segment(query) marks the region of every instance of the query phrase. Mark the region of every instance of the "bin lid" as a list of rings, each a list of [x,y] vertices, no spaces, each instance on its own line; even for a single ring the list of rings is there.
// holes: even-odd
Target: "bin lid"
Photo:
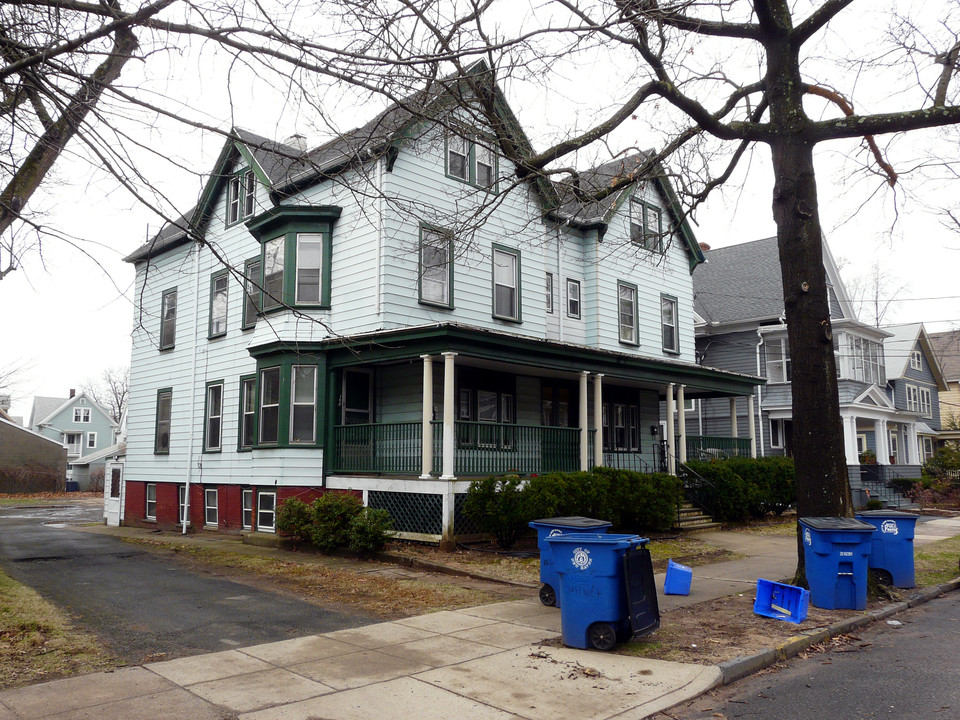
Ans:
[[[535,524],[551,525],[552,526],[576,528],[585,528],[608,527],[612,525],[611,522],[602,520],[589,518],[581,516],[568,516],[564,517],[558,517],[538,519],[531,521],[531,527]]]
[[[864,532],[874,532],[876,529],[874,525],[863,521],[852,518],[824,517],[805,517],[800,519],[800,522],[813,529],[821,531]]]
[[[855,513],[857,518],[864,517],[887,518],[899,518],[912,519],[916,520],[919,516],[917,514],[894,510],[870,510]]]
[[[593,543],[603,545],[609,545],[625,547],[645,544],[648,540],[635,535],[627,534],[608,534],[582,532],[578,533],[565,533],[561,535],[549,536],[543,539],[550,544],[576,544]]]

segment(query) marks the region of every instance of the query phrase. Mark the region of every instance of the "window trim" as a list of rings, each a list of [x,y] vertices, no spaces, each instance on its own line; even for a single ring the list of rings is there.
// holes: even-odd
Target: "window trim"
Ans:
[[[773,449],[784,449],[784,424],[782,419],[776,418],[769,418],[769,429],[770,447]]]
[[[639,296],[638,286],[632,283],[619,280],[617,282],[617,315],[618,337],[620,343],[631,346],[640,346],[639,328],[638,298]],[[624,332],[622,301],[621,292],[624,288],[633,292],[632,307],[632,315],[630,328],[633,334],[633,339],[624,339]]]
[[[922,371],[922,352],[919,350],[913,350],[909,359],[910,369],[918,371]]]
[[[290,391],[288,432],[289,444],[299,446],[315,446],[317,441],[318,427],[317,417],[318,401],[318,369],[316,365],[295,364],[290,366]],[[308,407],[312,407],[311,420],[311,438],[307,440],[294,440],[295,422],[295,411],[298,406],[304,406],[308,404],[296,402],[296,370],[306,368],[312,370],[313,387],[312,400]]]
[[[97,446],[97,441],[98,433],[94,431],[86,433],[85,449],[90,450],[95,450]]]
[[[241,330],[248,330],[255,327],[262,308],[262,293],[260,287],[262,272],[262,254],[245,260],[244,269],[243,300],[241,314]],[[253,307],[252,320],[248,317],[248,310]]]
[[[679,307],[678,298],[667,294],[661,293],[660,297],[661,309],[661,344],[663,351],[675,355],[680,353],[679,330]],[[673,318],[674,322],[673,327],[674,347],[668,347],[664,341],[664,328],[669,327],[664,320],[664,302],[671,303],[673,310]]]
[[[927,418],[932,417],[933,413],[932,394],[930,388],[922,386],[918,387],[919,407],[919,411],[922,416]]]
[[[497,320],[514,323],[522,323],[522,271],[521,252],[517,249],[494,243],[491,252],[491,285],[492,317]],[[498,285],[496,278],[496,271],[497,265],[496,261],[497,253],[513,255],[515,263],[515,272],[514,276],[515,286],[515,317],[497,314],[496,293]]]
[[[145,520],[156,521],[157,517],[157,499],[156,497],[157,483],[147,483],[145,487]],[[153,513],[151,513],[151,505]]]
[[[207,381],[205,388],[203,439],[203,453],[218,453],[222,451],[223,444],[224,396],[224,380]],[[215,388],[219,388],[219,416],[214,416],[211,415],[211,391]],[[210,427],[211,421],[214,417],[218,420],[219,424],[217,441],[216,445],[211,444],[211,439]]]
[[[646,250],[663,255],[666,251],[666,247],[663,217],[663,208],[636,196],[630,196],[630,238],[632,243]],[[655,231],[648,227],[648,212],[655,212],[658,226]],[[651,237],[657,239],[654,246],[650,241]]]
[[[788,384],[792,382],[792,361],[789,355],[789,345],[788,338],[784,337],[764,339],[764,369],[768,384]],[[775,359],[771,360],[766,348],[773,344],[775,342],[780,349],[779,359]],[[775,366],[779,366],[781,375],[783,379],[777,380],[772,380],[770,371],[771,365]]]
[[[276,533],[276,528],[277,495],[276,491],[262,491],[258,490],[256,494],[256,514],[257,518],[256,529],[259,532],[265,532]],[[261,498],[269,496],[273,497],[273,508],[269,511],[272,516],[273,520],[272,524],[268,526],[261,524],[260,519],[261,513],[265,512],[261,507]]]
[[[210,285],[208,327],[208,339],[214,339],[227,335],[229,307],[229,281],[227,268],[219,271],[212,273],[210,279]],[[223,281],[223,288],[222,290],[223,298],[222,321],[223,325],[222,330],[218,331],[214,329],[214,304],[215,300],[217,283]]]
[[[554,273],[547,271],[545,274],[545,298],[546,314],[554,314],[554,289],[555,285],[554,278]]]
[[[178,484],[178,524],[183,525],[186,516],[186,523],[188,526],[192,524],[189,517],[189,501],[186,484]]]
[[[566,278],[566,317],[579,320],[582,319],[582,290],[581,281],[573,278]],[[575,314],[571,309],[571,287],[576,287],[576,301],[577,308]]]
[[[496,194],[498,190],[499,166],[499,155],[496,150],[484,141],[479,133],[466,129],[448,129],[444,134],[444,172],[445,176],[456,181]],[[450,154],[452,149],[450,140],[453,136],[463,141],[465,153],[465,177],[451,172]],[[491,161],[492,183],[488,186],[481,184],[478,178],[478,169],[479,157],[478,148],[482,148],[490,153]]]
[[[294,244],[295,248],[293,264],[293,305],[297,307],[320,307],[323,303],[324,282],[326,261],[325,250],[328,242],[327,238],[323,232],[313,232],[301,231],[295,233]],[[317,300],[301,300],[299,296],[300,291],[301,251],[301,241],[308,236],[315,236],[315,238],[305,241],[320,244],[320,266],[316,268],[303,268],[317,271]]]
[[[454,251],[453,234],[448,231],[428,225],[421,225],[419,229],[418,264],[418,302],[424,305],[453,310],[454,306]],[[425,237],[432,234],[439,239],[438,245],[445,241],[447,249],[447,267],[446,292],[447,298],[446,302],[428,299],[424,297],[423,288],[423,281],[425,269],[424,264],[424,247],[426,246]]]
[[[172,428],[172,403],[173,387],[157,389],[155,415],[154,442],[154,455],[169,455],[171,442]],[[161,422],[166,422],[167,438],[166,447],[161,447],[160,438]],[[161,402],[164,396],[167,396],[167,401],[168,414],[164,421],[161,417]]]
[[[204,527],[218,527],[219,523],[219,515],[218,504],[219,494],[217,488],[210,488],[204,487]],[[215,503],[211,506],[209,499],[212,493]],[[213,513],[213,521],[210,520],[210,513],[212,507]]]
[[[159,348],[161,351],[174,349],[176,344],[176,326],[178,303],[177,292],[177,288],[175,287],[163,291],[161,296]],[[172,318],[168,318],[166,313],[168,298],[172,296],[173,300]],[[164,342],[165,333],[168,323],[172,328],[170,341]]]
[[[241,488],[241,529],[253,529],[253,518],[254,492],[252,488]]]
[[[257,384],[258,374],[248,374],[240,376],[239,383],[238,422],[237,445],[238,452],[245,452],[252,451],[258,441],[257,413],[258,395],[258,388]],[[253,390],[253,404],[250,412],[246,413],[244,404],[246,397],[244,390],[246,383],[251,383]],[[244,444],[245,414],[252,415],[252,434],[248,444]]]
[[[255,214],[257,181],[254,171],[248,167],[244,167],[231,174],[227,183],[226,221],[225,226],[230,227],[242,222]]]

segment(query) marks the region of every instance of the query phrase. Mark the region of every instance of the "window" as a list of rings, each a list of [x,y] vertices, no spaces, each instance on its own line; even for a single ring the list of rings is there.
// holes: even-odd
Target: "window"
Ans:
[[[236,174],[229,180],[227,221],[229,225],[252,215],[254,210],[256,187],[256,178],[252,171],[248,170]]]
[[[177,291],[175,288],[165,291],[162,295],[161,307],[160,350],[172,349],[175,345],[176,322],[177,302]]]
[[[674,353],[679,352],[679,348],[677,326],[677,300],[671,297],[661,295],[661,302],[662,349],[665,351]]]
[[[120,494],[121,472],[121,468],[117,467],[111,468],[110,491],[110,498],[119,498]]]
[[[627,283],[617,282],[618,296],[619,338],[621,342],[631,344],[638,345],[637,287]]]
[[[257,522],[257,530],[271,532],[275,531],[275,517],[276,493],[272,492],[258,492]]]
[[[900,461],[899,456],[899,433],[897,429],[891,428],[889,431],[889,455],[891,464],[899,464]]]
[[[240,393],[241,401],[240,414],[239,448],[252,448],[255,441],[256,399],[256,381],[254,377],[249,377],[241,379]]]
[[[790,382],[792,378],[787,338],[765,340],[767,380],[772,383],[781,383]]]
[[[73,409],[73,423],[89,423],[91,420],[91,412],[90,408],[82,408],[78,407]]]
[[[567,291],[567,316],[571,318],[580,319],[581,315],[581,291],[580,281],[571,279],[568,279],[566,283]]]
[[[252,519],[253,497],[253,493],[252,489],[242,489],[242,527],[245,529],[252,529]]]
[[[453,239],[449,234],[431,229],[421,228],[419,266],[419,302],[448,307],[452,307],[452,259]]]
[[[467,140],[461,136],[450,134],[447,138],[447,175],[469,182],[469,144]]]
[[[770,442],[771,448],[778,449],[783,449],[783,420],[779,419],[770,419]]]
[[[493,263],[494,267],[493,280],[494,291],[493,314],[496,318],[514,321],[520,321],[519,252],[502,248],[493,248]]]
[[[922,453],[924,461],[931,459],[934,453],[933,450],[933,439],[928,436],[922,436],[920,439],[920,443],[922,447]]]
[[[260,258],[247,260],[245,265],[244,296],[243,315],[241,329],[247,329],[255,326],[261,303],[260,282],[261,265]]]
[[[663,238],[662,213],[661,209],[632,196],[630,206],[631,210],[630,227],[631,241],[642,246],[648,250],[663,253],[665,249]]]
[[[497,170],[497,157],[494,151],[482,143],[479,137],[469,133],[465,135],[451,133],[447,135],[446,146],[446,174],[450,177],[475,185],[482,188],[495,189]]]
[[[80,456],[82,447],[84,434],[82,433],[64,433],[64,444],[66,445],[68,452],[68,456]]]
[[[210,338],[226,335],[227,325],[227,306],[228,278],[227,271],[225,270],[214,274],[211,279],[210,302],[210,312],[208,334]]]
[[[640,450],[640,440],[641,434],[639,405],[627,403],[604,403],[601,409],[601,423],[603,448],[608,451],[628,452]]]
[[[187,498],[186,485],[178,485],[178,523],[183,524],[188,512],[187,503]]]
[[[515,448],[515,429],[511,426],[516,422],[515,407],[515,380],[511,377],[490,373],[472,373],[462,377],[458,393],[458,418],[460,422],[457,429],[458,444],[462,447],[478,447],[510,449]]]
[[[165,389],[158,391],[157,399],[155,433],[155,448],[154,452],[157,454],[168,454],[170,447],[172,396],[172,389]]]
[[[926,417],[932,417],[932,405],[931,392],[929,388],[921,387],[919,390],[919,410],[922,415]]]
[[[554,277],[553,273],[547,272],[545,275],[545,290],[546,312],[550,314],[554,313]]]
[[[882,385],[886,384],[883,349],[879,343],[857,336],[848,336],[848,352],[851,362],[851,378],[868,383]]]
[[[488,148],[479,144],[474,144],[475,166],[475,183],[479,186],[485,188],[489,188],[493,186],[495,178],[495,157],[493,152]]]
[[[917,387],[912,385],[906,385],[905,388],[907,411],[919,412],[919,392]]]
[[[293,366],[291,370],[292,384],[292,390],[290,430],[290,443],[314,443],[316,439],[315,434],[316,402],[316,374],[317,368],[312,366]]]
[[[276,444],[279,440],[279,413],[280,391],[280,367],[263,369],[260,373],[260,408],[259,412],[260,430],[259,440],[261,444]]]
[[[97,432],[87,432],[87,441],[86,445],[87,449],[96,449],[97,445]]]
[[[204,489],[205,512],[204,519],[205,525],[214,526],[218,526],[218,491],[215,489]]]
[[[306,304],[319,304],[320,300],[322,260],[323,256],[323,235],[316,233],[302,233],[297,235],[296,273],[296,289],[295,302]]]
[[[858,455],[862,455],[868,451],[867,438],[866,433],[858,433],[856,437],[857,443],[857,449]]]
[[[156,484],[146,484],[146,496],[145,518],[149,520],[156,520]]]
[[[207,385],[205,416],[204,441],[204,451],[221,451],[222,418],[223,412],[223,382],[216,382]]]
[[[922,369],[922,365],[921,352],[917,350],[911,352],[910,361],[910,365],[911,369],[919,371]]]
[[[265,242],[263,246],[263,280],[261,285],[262,289],[262,309],[267,310],[276,308],[282,305],[283,301],[284,256],[285,238],[281,236]]]
[[[370,371],[358,370],[345,370],[343,375],[342,402],[342,423],[346,425],[369,424],[373,419],[373,375]]]

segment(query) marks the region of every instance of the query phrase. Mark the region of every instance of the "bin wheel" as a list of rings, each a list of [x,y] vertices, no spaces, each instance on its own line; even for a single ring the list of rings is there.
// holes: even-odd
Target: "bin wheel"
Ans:
[[[556,594],[554,589],[550,584],[545,584],[541,586],[539,593],[539,597],[542,604],[546,606],[555,606],[556,602]]]
[[[588,640],[591,646],[598,650],[607,651],[613,649],[617,641],[617,634],[614,628],[611,624],[603,622],[597,622],[590,626],[588,632]]]
[[[869,572],[874,575],[875,579],[879,584],[891,587],[893,586],[893,581],[892,574],[888,571],[884,569],[869,568]]]

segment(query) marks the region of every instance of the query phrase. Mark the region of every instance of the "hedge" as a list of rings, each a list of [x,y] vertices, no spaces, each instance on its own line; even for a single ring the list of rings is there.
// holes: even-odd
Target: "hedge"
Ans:
[[[744,458],[735,457],[707,462],[693,461],[687,462],[687,467],[706,481],[705,487],[700,488],[701,495],[698,499],[718,521],[743,521],[751,517],[762,518],[770,511],[779,516],[796,501],[794,460],[784,457]]]

